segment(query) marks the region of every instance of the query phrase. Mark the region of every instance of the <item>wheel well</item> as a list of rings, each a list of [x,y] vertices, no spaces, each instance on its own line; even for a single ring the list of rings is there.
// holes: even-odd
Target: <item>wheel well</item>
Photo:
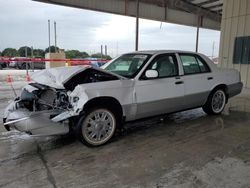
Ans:
[[[85,104],[83,110],[85,111],[92,108],[99,107],[103,107],[107,108],[113,112],[116,116],[118,119],[118,121],[122,121],[123,113],[122,107],[118,100],[112,97],[98,97],[90,100]]]

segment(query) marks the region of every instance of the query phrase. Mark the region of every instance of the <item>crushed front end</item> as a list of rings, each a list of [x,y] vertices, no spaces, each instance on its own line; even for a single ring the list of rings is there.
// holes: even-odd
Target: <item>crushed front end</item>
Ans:
[[[68,117],[62,117],[71,107],[68,98],[67,91],[62,89],[57,89],[44,85],[37,83],[31,83],[26,86],[23,89],[20,97],[18,97],[7,106],[4,113],[4,120],[3,118],[5,129],[9,130],[12,128],[20,131],[25,132],[31,135],[37,135],[41,136],[48,135],[54,135],[67,134],[69,131],[69,122]]]

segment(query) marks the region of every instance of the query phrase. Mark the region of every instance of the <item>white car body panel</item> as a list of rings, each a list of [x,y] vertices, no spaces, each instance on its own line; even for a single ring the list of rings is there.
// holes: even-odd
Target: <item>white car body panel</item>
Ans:
[[[131,107],[135,104],[134,94],[133,96],[134,90],[134,81],[132,80],[117,80],[113,81],[109,81],[109,84],[107,85],[102,82],[97,83],[93,84],[91,83],[88,84],[78,85],[75,89],[70,95],[72,97],[77,96],[81,99],[80,100],[75,108],[75,112],[78,109],[82,110],[84,106],[85,103],[94,98],[111,96],[118,100],[121,105],[123,108],[123,112],[126,117],[131,120],[133,120],[134,119],[135,111],[136,110]],[[88,97],[79,97],[83,95]]]
[[[141,80],[137,81],[135,86],[137,106],[136,119],[142,118],[155,115],[160,114],[163,112],[170,113],[168,112],[178,111],[182,109],[183,108],[184,86],[185,85],[179,85],[177,86],[173,83],[177,80],[174,78],[161,78],[163,79],[145,80]]]

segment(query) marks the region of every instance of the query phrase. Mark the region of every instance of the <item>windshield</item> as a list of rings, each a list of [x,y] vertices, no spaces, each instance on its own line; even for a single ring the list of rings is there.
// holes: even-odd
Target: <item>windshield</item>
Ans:
[[[140,71],[143,66],[151,56],[152,55],[144,54],[125,54],[116,59],[106,66],[104,69],[112,72],[117,74],[128,78],[132,78],[136,76],[136,74]]]

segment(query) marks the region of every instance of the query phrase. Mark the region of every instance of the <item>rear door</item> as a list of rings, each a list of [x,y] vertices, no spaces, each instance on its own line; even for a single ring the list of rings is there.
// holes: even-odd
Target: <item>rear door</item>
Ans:
[[[147,67],[135,84],[135,88],[137,108],[137,112],[136,119],[161,114],[177,111],[182,109],[183,98],[184,94],[184,86],[183,82],[179,76],[179,71],[177,59],[175,54],[162,54],[155,57]],[[157,70],[158,74],[158,78],[151,78],[153,79],[146,78],[145,73],[148,70]]]
[[[179,53],[180,60],[183,68],[183,71],[184,75],[182,76],[184,84],[185,89],[184,96],[184,107],[187,108],[191,108],[198,107],[204,104],[205,103],[210,91],[210,83],[213,79],[211,71],[209,67],[206,63],[200,56],[196,54],[186,53]]]

